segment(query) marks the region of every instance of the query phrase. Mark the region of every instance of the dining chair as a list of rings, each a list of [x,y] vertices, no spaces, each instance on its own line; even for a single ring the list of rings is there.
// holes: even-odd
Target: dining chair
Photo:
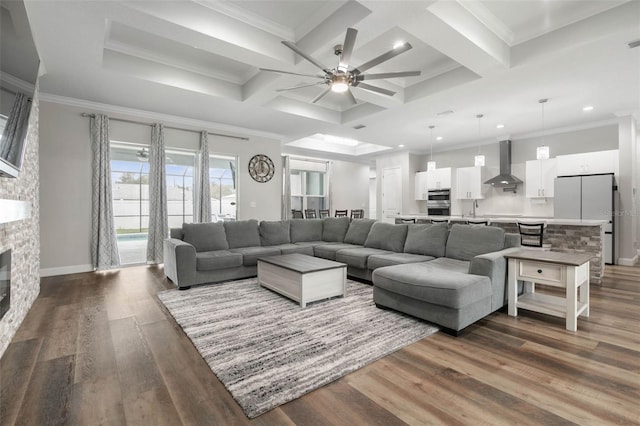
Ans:
[[[305,218],[308,219],[313,219],[317,218],[316,210],[314,209],[306,209],[304,210]]]
[[[521,238],[521,245],[529,247],[543,247],[544,230],[546,226],[546,222],[524,222],[518,221],[517,223],[519,231]]]
[[[292,209],[292,218],[296,219],[297,218],[304,218],[302,210],[298,210]]]
[[[330,210],[328,209],[320,209],[319,212],[320,218],[323,218],[330,217]]]
[[[352,209],[350,215],[351,219],[360,219],[364,218],[364,210],[362,209]]]
[[[347,217],[348,215],[348,211],[346,210],[335,210],[335,217]]]

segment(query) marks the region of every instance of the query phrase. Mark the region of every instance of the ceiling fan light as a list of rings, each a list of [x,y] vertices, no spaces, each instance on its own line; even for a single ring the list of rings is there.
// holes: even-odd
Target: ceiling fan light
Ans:
[[[349,86],[346,82],[344,82],[338,81],[331,84],[331,90],[336,93],[343,93],[347,91]]]

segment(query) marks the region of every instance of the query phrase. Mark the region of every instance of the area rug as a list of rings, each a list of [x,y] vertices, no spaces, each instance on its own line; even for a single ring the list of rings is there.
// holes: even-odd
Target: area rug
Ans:
[[[313,303],[302,309],[297,303],[258,285],[256,279],[252,279],[195,287],[187,291],[170,290],[161,292],[158,296],[191,340],[211,369],[240,405],[248,417],[252,418],[335,380],[403,347],[432,334],[438,330],[435,326],[402,314],[377,308],[373,301],[371,285],[348,281],[347,296]]]

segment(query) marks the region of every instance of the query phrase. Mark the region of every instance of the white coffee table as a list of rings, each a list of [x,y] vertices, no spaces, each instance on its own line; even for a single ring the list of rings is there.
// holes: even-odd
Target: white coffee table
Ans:
[[[307,303],[337,296],[346,296],[346,264],[301,254],[289,254],[287,255],[262,257],[258,259],[257,265],[258,283],[262,286],[272,290],[300,303],[301,307],[305,308]]]

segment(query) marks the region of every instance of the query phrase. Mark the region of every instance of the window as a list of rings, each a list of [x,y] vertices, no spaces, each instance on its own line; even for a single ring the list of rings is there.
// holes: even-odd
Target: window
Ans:
[[[298,159],[291,159],[290,183],[291,187],[291,208],[297,210],[313,209],[317,211],[321,209],[328,209],[327,184],[327,166],[326,162],[322,162]]]
[[[212,221],[216,222],[220,220],[235,220],[237,216],[237,200],[236,169],[237,158],[232,156],[216,155],[210,155],[210,167],[209,171]]]
[[[169,228],[181,227],[183,223],[193,223],[194,199],[194,191],[195,153],[183,151],[166,150],[166,162],[167,202],[168,222]]]
[[[121,264],[145,263],[146,259],[146,249],[149,217],[148,216],[149,176],[148,149],[142,146],[111,142],[111,168],[114,221]]]

